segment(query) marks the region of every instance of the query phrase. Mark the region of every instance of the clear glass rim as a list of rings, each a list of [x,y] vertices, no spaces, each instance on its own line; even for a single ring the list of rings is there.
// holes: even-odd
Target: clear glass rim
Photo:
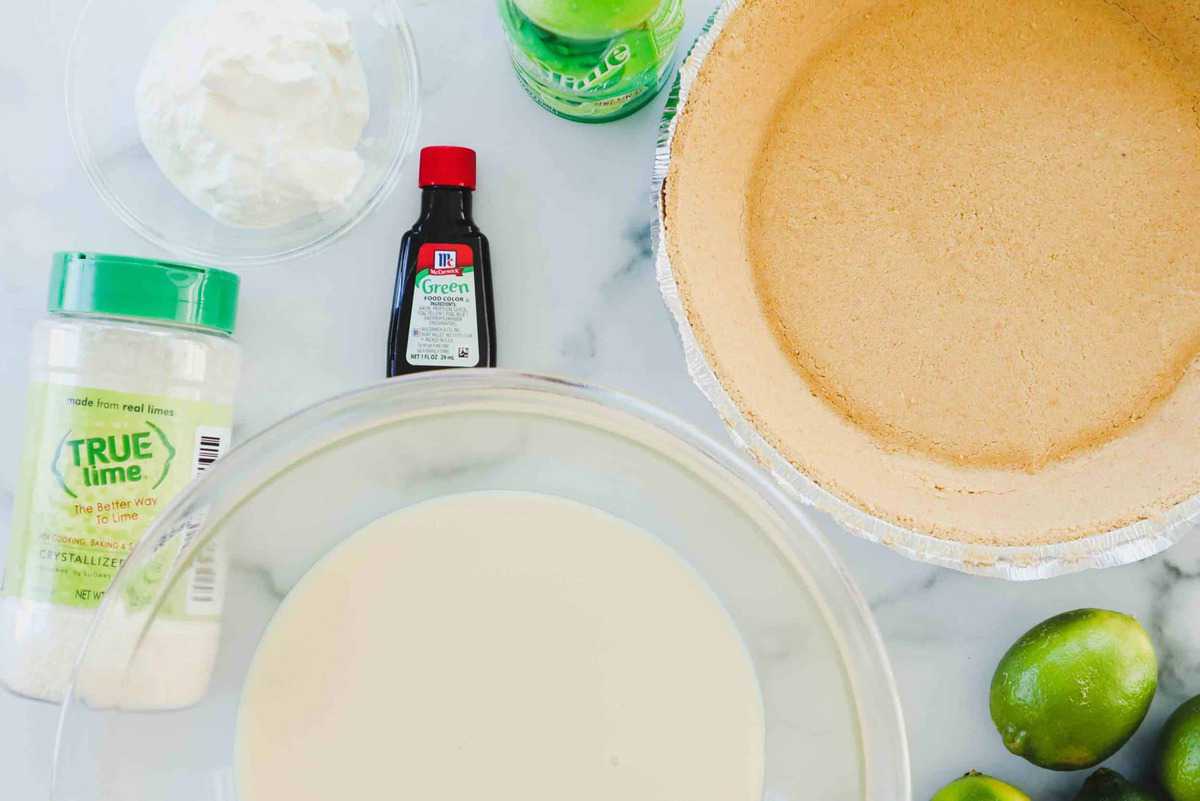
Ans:
[[[665,243],[666,230],[663,191],[667,179],[676,124],[705,61],[730,17],[738,10],[744,0],[724,0],[707,21],[678,72],[661,119],[653,172],[653,189],[656,212],[652,233],[660,294],[675,323],[690,376],[722,420],[732,440],[768,472],[794,498],[831,516],[852,534],[884,546],[910,559],[973,574],[1015,581],[1039,580],[1091,569],[1126,565],[1163,552],[1192,532],[1200,518],[1200,495],[1182,501],[1163,515],[1074,540],[1044,545],[1004,545],[974,544],[939,538],[874,516],[816,483],[774,448],[743,413],[724,388],[689,320]]]
[[[584,417],[582,425],[596,425],[595,418],[631,423],[678,446],[676,454],[615,427],[609,430],[689,469],[685,458],[733,483],[779,526],[767,532],[821,609],[826,624],[837,645],[843,671],[850,685],[862,759],[864,797],[877,801],[911,801],[911,780],[908,744],[900,700],[886,649],[868,606],[835,552],[804,511],[763,472],[689,423],[632,396],[561,378],[496,369],[468,369],[427,373],[389,380],[330,398],[291,415],[239,445],[171,502],[156,520],[126,563],[132,566],[181,512],[225,491],[238,496],[233,509],[294,464],[331,444],[416,412],[481,403],[498,391],[518,394],[523,402],[539,403],[545,416],[579,421],[551,404],[568,405]],[[53,797],[69,719],[77,699],[74,677],[59,716],[51,781]],[[109,593],[99,608],[76,665],[76,677],[107,609],[120,593]],[[338,424],[342,413],[366,406],[374,409],[371,424],[350,427]],[[814,570],[799,559],[801,537],[826,560],[825,569]],[[239,477],[256,475],[253,486],[238,487]],[[124,567],[114,580],[114,587],[124,579]],[[220,519],[210,522],[212,529],[220,527]]]
[[[390,195],[398,184],[402,167],[414,150],[421,120],[420,67],[414,38],[397,0],[377,0],[389,11],[391,27],[397,40],[397,50],[403,54],[406,70],[405,90],[411,99],[412,106],[401,140],[386,169],[383,179],[360,209],[333,229],[305,243],[273,252],[233,256],[190,246],[165,237],[135,214],[109,186],[97,164],[85,133],[86,123],[79,111],[74,85],[78,68],[78,50],[89,15],[102,0],[86,0],[77,19],[67,52],[64,93],[68,132],[78,159],[92,187],[110,209],[131,229],[147,241],[179,257],[205,264],[233,267],[249,267],[273,264],[315,254],[329,246],[353,229]]]

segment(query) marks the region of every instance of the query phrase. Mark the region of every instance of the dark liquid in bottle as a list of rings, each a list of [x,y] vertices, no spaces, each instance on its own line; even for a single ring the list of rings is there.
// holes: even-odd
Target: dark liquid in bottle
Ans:
[[[399,257],[389,336],[387,375],[394,376],[446,368],[496,366],[496,338],[489,242],[472,220],[472,191],[467,187],[434,185],[423,188],[421,217],[403,238]]]

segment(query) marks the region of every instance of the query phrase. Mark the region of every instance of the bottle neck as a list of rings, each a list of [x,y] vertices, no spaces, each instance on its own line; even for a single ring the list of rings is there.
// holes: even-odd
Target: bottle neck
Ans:
[[[460,187],[431,186],[422,189],[422,200],[421,217],[426,220],[435,220],[469,223],[472,218],[472,190]]]

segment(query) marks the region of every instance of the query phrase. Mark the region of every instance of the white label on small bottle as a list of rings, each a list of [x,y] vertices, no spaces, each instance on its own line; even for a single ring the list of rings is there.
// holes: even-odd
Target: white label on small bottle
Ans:
[[[411,366],[470,367],[478,365],[480,360],[476,306],[475,271],[471,246],[461,244],[441,244],[425,243],[418,251],[412,298],[412,310],[406,349],[406,360]]]

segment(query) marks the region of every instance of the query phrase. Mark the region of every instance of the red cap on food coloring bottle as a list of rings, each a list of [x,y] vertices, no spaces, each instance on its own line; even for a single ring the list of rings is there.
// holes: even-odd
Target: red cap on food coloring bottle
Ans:
[[[472,190],[476,188],[476,152],[469,148],[453,146],[432,146],[421,149],[419,173],[419,188],[434,186],[463,187]]]

